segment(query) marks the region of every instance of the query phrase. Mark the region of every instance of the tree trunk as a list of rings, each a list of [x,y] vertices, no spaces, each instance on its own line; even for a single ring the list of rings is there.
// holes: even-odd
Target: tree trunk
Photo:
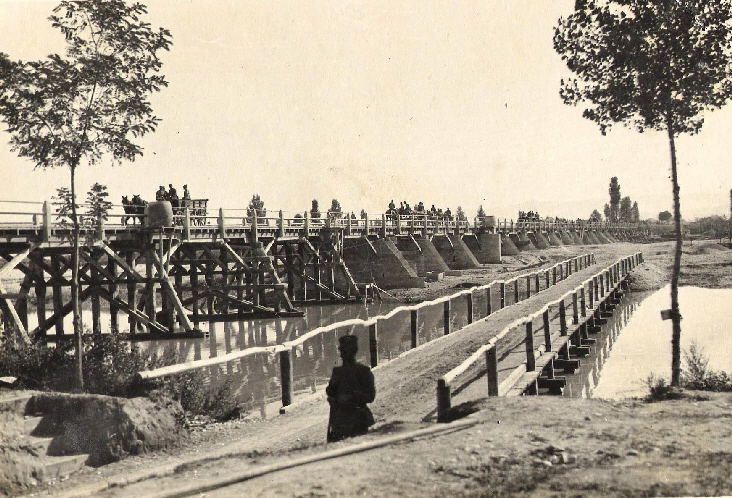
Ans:
[[[79,299],[79,257],[80,253],[79,242],[80,230],[76,202],[75,173],[76,165],[70,165],[71,175],[72,221],[73,226],[72,239],[73,248],[72,259],[72,271],[71,292],[73,319],[74,339],[76,366],[76,374],[77,388],[83,391],[84,387],[83,370],[83,338],[82,340],[83,329]]]
[[[682,247],[681,215],[680,210],[680,189],[677,174],[677,163],[673,125],[669,117],[667,126],[671,158],[671,176],[673,195],[674,220],[676,240],[671,281],[671,309],[672,331],[672,371],[671,386],[680,386],[681,368],[681,348],[680,344],[681,334],[681,317],[678,297],[678,293]]]

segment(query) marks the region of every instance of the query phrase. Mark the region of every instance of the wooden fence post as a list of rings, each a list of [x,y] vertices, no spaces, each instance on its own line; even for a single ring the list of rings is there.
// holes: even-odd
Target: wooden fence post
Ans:
[[[556,285],[557,281],[557,267],[556,265],[552,267],[552,285]]]
[[[583,285],[580,292],[580,309],[581,315],[583,318],[587,316],[586,310],[587,308],[586,296],[584,284]]]
[[[498,396],[499,392],[498,373],[497,344],[495,344],[486,351],[486,367],[487,371],[488,393],[489,396]]]
[[[560,328],[560,333],[562,336],[566,336],[568,332],[566,320],[566,306],[564,300],[562,299],[559,304]]]
[[[472,290],[466,295],[467,301],[467,323],[469,324],[473,323],[474,319],[474,312],[473,308],[474,302]]]
[[[543,324],[545,340],[545,348],[547,352],[552,351],[552,343],[550,326],[549,309],[547,308],[543,313]]]
[[[450,387],[443,378],[439,378],[437,386],[437,419],[438,423],[444,423],[449,422],[449,413],[451,406],[451,398]]]
[[[183,240],[190,240],[191,235],[190,228],[190,209],[187,205],[184,209],[183,230]]]
[[[219,208],[218,224],[219,234],[219,235],[223,241],[226,237],[225,226],[225,220],[224,215],[223,208]]]
[[[292,403],[294,396],[294,391],[293,374],[291,349],[286,349],[279,352],[280,368],[280,379],[282,395],[282,406],[288,406]]]
[[[256,209],[252,209],[251,236],[251,241],[254,243],[258,242],[258,218],[257,211]]]
[[[572,323],[575,325],[579,323],[579,319],[578,298],[578,293],[579,292],[575,291],[572,296],[573,312],[573,319]]]
[[[527,293],[527,300],[531,295],[531,275],[527,275],[526,279]]]
[[[369,325],[369,342],[370,360],[371,368],[377,367],[378,363],[378,334],[377,323],[372,323],[374,324]]]
[[[505,306],[505,300],[506,294],[505,289],[506,285],[505,282],[501,282],[500,285],[500,309],[503,309]]]
[[[416,348],[418,345],[418,310],[411,310],[410,314],[411,316],[410,337],[411,335],[411,348]]]
[[[490,315],[492,312],[492,303],[491,301],[492,297],[491,292],[491,288],[489,285],[486,290],[486,316]]]
[[[449,335],[451,326],[450,320],[451,322],[451,307],[449,299],[444,302],[443,320],[444,330],[444,335]]]
[[[527,357],[526,370],[528,372],[532,372],[536,370],[534,351],[533,326],[532,320],[529,320],[526,324],[526,359]]]
[[[278,228],[278,237],[283,238],[284,236],[284,215],[282,210],[279,211]],[[347,235],[350,235],[350,215],[349,218],[349,229]]]
[[[546,288],[550,288],[551,285],[550,280],[550,273],[548,269],[546,270],[545,270]]]
[[[514,279],[514,304],[518,303],[520,301],[519,294],[519,278],[517,277],[515,278]]]

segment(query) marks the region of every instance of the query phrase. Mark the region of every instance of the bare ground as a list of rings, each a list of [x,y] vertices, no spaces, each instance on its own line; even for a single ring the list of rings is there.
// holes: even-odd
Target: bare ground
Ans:
[[[732,494],[732,424],[732,395],[692,395],[686,399],[649,404],[636,400],[611,401],[540,397],[485,399],[474,402],[476,425],[457,432],[418,439],[269,474],[206,494],[210,496],[286,496],[309,497],[361,496],[711,496]],[[365,437],[329,445],[323,443],[328,412],[322,393],[300,399],[287,414],[264,420],[244,420],[202,427],[193,433],[188,443],[172,451],[139,456],[97,469],[89,468],[65,482],[35,490],[33,496],[72,496],[83,491],[91,496],[153,496],[183,486],[308,455],[351,446],[431,425],[435,379],[460,361],[500,327],[558,297],[600,267],[642,249],[647,262],[634,272],[634,288],[657,288],[667,283],[673,243],[646,245],[620,244],[563,248],[523,254],[496,269],[467,271],[422,289],[392,293],[395,298],[414,301],[449,294],[468,283],[479,284],[510,276],[529,265],[545,264],[590,251],[597,255],[598,265],[553,288],[487,319],[484,333],[466,335],[457,332],[376,368],[377,399],[372,407],[378,422],[373,431]],[[685,247],[683,284],[713,287],[732,287],[732,253],[713,243],[697,243]],[[106,489],[107,484],[126,480],[140,483]]]

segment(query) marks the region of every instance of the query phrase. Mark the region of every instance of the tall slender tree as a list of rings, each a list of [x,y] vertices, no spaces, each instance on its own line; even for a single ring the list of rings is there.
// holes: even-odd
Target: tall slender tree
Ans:
[[[646,130],[666,131],[670,151],[671,177],[676,240],[671,285],[672,359],[672,385],[679,386],[681,357],[680,346],[681,322],[678,295],[682,243],[680,193],[677,172],[676,139],[682,133],[696,134],[702,129],[705,112],[723,107],[732,95],[732,0],[576,0],[573,14],[559,20],[554,37],[554,47],[575,76],[561,83],[560,95],[567,105],[585,104],[583,116],[597,123],[603,136],[614,123],[621,123],[642,132]]]
[[[83,377],[81,371],[82,346],[79,295],[79,217],[76,207],[75,171],[81,164],[108,161],[117,165],[123,160],[133,161],[142,154],[142,148],[132,141],[155,130],[160,120],[154,114],[147,96],[167,85],[164,75],[159,74],[162,64],[158,56],[159,50],[168,50],[172,43],[170,31],[160,28],[155,30],[143,19],[147,12],[146,7],[140,3],[128,4],[122,0],[62,0],[48,20],[65,36],[66,55],[52,54],[42,61],[14,61],[6,54],[0,52],[0,115],[7,126],[12,150],[32,161],[36,168],[68,167],[70,174],[71,217],[73,228],[72,280],[71,284],[78,385],[83,389]]]
[[[615,176],[610,179],[609,189],[610,203],[609,202],[610,210],[610,221],[614,222],[618,222],[620,219],[620,208],[621,200],[620,185],[617,177]]]

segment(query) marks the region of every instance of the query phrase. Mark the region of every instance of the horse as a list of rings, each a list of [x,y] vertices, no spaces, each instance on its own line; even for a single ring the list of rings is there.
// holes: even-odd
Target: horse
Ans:
[[[133,220],[133,225],[136,224],[136,219],[139,218],[141,226],[143,223],[143,217],[147,201],[142,200],[139,195],[135,194],[130,202],[127,196],[122,196],[122,203],[126,215],[122,219],[122,224],[126,226],[130,218]]]

